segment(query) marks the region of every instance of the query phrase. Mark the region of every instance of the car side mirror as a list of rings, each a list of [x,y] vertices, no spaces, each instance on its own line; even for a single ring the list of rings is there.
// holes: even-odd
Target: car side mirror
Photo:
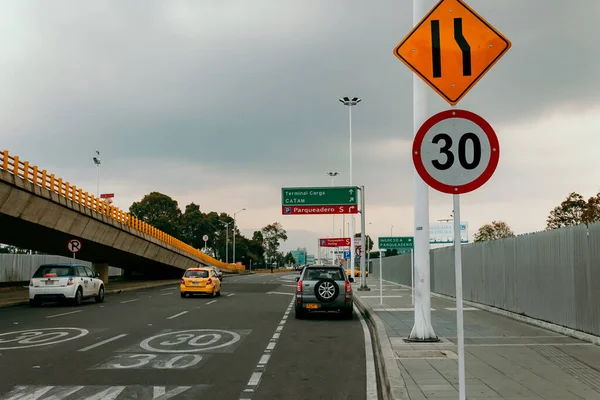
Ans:
[[[296,277],[295,280],[297,283],[299,281],[300,277]]]
[[[100,274],[96,272],[95,275],[94,273],[95,278],[100,278]]]
[[[352,277],[350,277],[348,278],[350,283],[353,283],[354,282],[354,278]]]

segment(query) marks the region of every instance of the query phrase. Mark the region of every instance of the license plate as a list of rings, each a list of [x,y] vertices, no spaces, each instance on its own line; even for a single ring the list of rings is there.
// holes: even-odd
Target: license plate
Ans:
[[[201,283],[199,282],[192,282],[193,285],[197,285]]]
[[[307,309],[318,309],[318,304],[312,303],[307,303],[306,306]]]
[[[54,281],[45,281],[45,284],[48,285],[53,285]]]

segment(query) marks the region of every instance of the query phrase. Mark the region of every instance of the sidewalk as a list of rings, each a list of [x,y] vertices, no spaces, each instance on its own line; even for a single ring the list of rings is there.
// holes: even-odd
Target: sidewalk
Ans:
[[[506,400],[600,400],[600,346],[536,327],[477,308],[464,307],[464,321],[467,400]],[[403,340],[408,337],[413,327],[414,313],[411,302],[411,290],[393,283],[384,281],[383,304],[380,303],[378,282],[368,281],[369,291],[358,291],[358,284],[353,284],[357,306],[366,314],[375,334],[380,350],[379,357],[385,370],[381,379],[389,391],[388,399],[458,399],[458,368],[456,351],[456,314],[454,302],[434,297],[431,298],[433,328],[441,341],[437,343],[407,343]]]
[[[179,280],[174,280],[169,280],[137,281],[125,281],[107,282],[105,294],[107,294],[132,291],[141,289],[172,285],[178,285]],[[28,286],[23,287],[13,288],[0,290],[0,307],[5,307],[29,304]]]

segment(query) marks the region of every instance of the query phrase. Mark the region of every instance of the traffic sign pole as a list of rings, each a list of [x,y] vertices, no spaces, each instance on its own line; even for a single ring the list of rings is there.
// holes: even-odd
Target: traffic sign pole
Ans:
[[[379,282],[380,288],[380,305],[384,304],[383,303],[383,288],[382,269],[382,263],[383,253],[381,249],[379,252],[379,272],[380,278]]]
[[[462,263],[460,225],[460,194],[453,195],[454,215],[454,236],[455,258],[455,274],[456,296],[457,328],[458,371],[459,385],[459,400],[466,400],[465,373],[464,338],[463,313],[463,300],[462,277]]]
[[[439,341],[431,323],[430,275],[429,234],[429,198],[428,187],[415,171],[414,177],[414,266],[416,299],[414,295],[414,324],[409,338],[413,341]],[[426,88],[425,83],[414,73],[413,78],[413,129],[415,136],[421,124],[427,119],[427,111]],[[424,0],[413,0],[413,25],[417,25],[426,12]]]
[[[414,280],[414,253],[413,249],[410,250],[411,266],[411,297],[413,308],[414,306],[415,291]]]
[[[366,281],[365,262],[365,254],[367,250],[365,243],[365,229],[366,225],[365,210],[365,189],[363,184],[360,188],[360,201],[361,205],[360,209],[361,217],[361,252],[360,261],[361,281],[361,285],[359,290],[365,291],[369,291],[370,289],[367,285]]]

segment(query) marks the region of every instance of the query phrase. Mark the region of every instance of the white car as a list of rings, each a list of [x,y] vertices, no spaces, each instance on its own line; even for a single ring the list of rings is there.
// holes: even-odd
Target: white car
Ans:
[[[76,305],[80,305],[84,299],[93,298],[98,302],[104,301],[104,282],[100,279],[98,274],[93,272],[90,267],[81,265],[67,264],[46,264],[40,266],[31,279],[29,285],[29,295],[30,305],[34,306],[38,306],[45,301],[71,301]]]

